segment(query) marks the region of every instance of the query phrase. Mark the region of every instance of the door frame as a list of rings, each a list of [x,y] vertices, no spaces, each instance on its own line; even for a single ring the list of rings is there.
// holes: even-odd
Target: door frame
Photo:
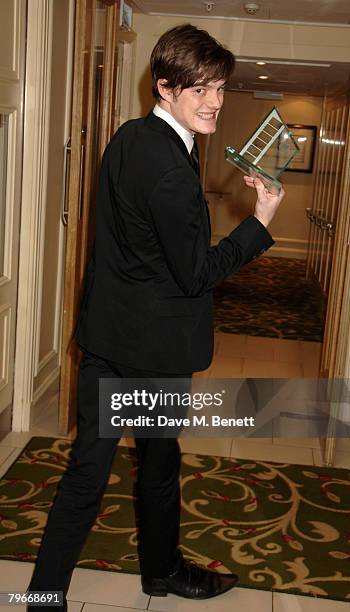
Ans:
[[[37,346],[39,338],[40,322],[39,311],[41,283],[41,275],[45,226],[46,172],[48,154],[50,106],[51,60],[53,17],[53,3],[49,0],[27,0],[27,34],[26,57],[23,162],[21,210],[20,249],[18,285],[18,295],[12,428],[13,431],[28,431],[32,420],[33,406],[59,375],[59,366],[55,369],[34,395],[33,384],[37,366]],[[74,29],[74,0],[69,0],[68,67],[67,82],[71,82],[72,60]],[[70,93],[67,87],[65,123],[65,131],[68,136],[70,120]],[[59,237],[61,266],[64,256],[64,228],[62,223]],[[58,305],[62,303],[62,287],[58,288],[56,299]],[[60,332],[54,340],[58,351],[60,351]]]

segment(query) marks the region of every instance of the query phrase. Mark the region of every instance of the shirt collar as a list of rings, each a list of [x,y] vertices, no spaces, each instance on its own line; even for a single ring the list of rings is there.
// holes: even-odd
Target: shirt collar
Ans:
[[[187,149],[189,154],[191,154],[194,142],[194,138],[191,132],[190,132],[177,122],[175,118],[167,111],[162,108],[157,104],[156,104],[153,110],[154,114],[168,123],[177,133],[183,141]]]

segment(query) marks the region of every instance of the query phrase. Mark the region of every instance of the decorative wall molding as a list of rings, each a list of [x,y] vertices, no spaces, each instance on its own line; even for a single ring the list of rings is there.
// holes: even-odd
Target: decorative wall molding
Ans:
[[[53,384],[56,380],[58,383],[58,380],[60,369],[61,368],[57,367],[51,371],[47,377],[42,382],[37,388],[34,393],[32,402],[34,407],[37,404],[43,395]]]
[[[7,433],[11,431],[12,415],[12,407],[13,406],[9,405],[0,413],[0,439],[2,439]]]
[[[5,79],[11,81],[19,81],[20,51],[21,47],[20,43],[21,35],[21,0],[13,0],[12,2],[7,4],[12,4],[13,8],[13,20],[12,24],[13,28],[13,38],[12,59],[11,66],[3,66],[0,59],[0,78]]]
[[[40,361],[38,365],[37,372],[38,375],[50,362],[52,360],[57,357],[57,348],[55,347],[48,351],[47,353]]]
[[[6,181],[5,222],[4,237],[4,251],[3,274],[0,278],[0,287],[11,281],[12,276],[11,263],[12,265],[13,235],[14,229],[13,225],[14,219],[15,193],[15,187],[16,173],[15,169],[16,159],[16,144],[17,122],[17,110],[12,107],[8,107],[0,105],[0,113],[8,115],[8,133],[7,154]]]

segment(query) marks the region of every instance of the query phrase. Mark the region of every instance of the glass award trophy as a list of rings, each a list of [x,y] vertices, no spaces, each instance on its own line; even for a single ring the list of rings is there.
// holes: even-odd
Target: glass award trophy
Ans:
[[[252,176],[257,176],[261,179],[265,186],[271,193],[278,194],[281,188],[281,184],[278,179],[299,150],[299,148],[286,124],[283,121],[276,107],[275,106],[239,152],[230,146],[225,147],[225,159],[241,170],[244,174]]]

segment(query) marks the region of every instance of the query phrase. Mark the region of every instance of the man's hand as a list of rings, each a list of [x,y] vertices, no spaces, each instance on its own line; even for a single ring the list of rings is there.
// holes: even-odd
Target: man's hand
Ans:
[[[283,187],[278,195],[270,193],[261,180],[257,177],[244,176],[244,179],[247,186],[252,187],[256,189],[258,198],[255,207],[254,216],[266,227],[269,225],[279,205],[285,194]]]

